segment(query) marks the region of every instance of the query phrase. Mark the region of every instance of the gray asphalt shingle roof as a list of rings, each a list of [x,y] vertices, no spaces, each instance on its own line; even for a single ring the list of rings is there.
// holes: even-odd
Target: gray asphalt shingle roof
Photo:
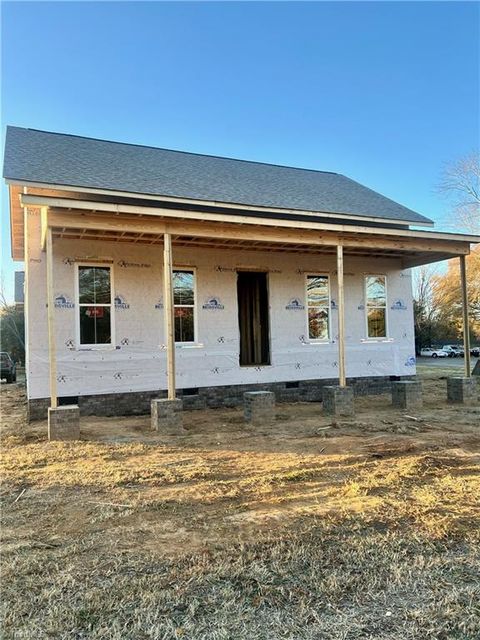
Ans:
[[[148,195],[166,196],[244,205],[387,219],[415,224],[430,223],[429,219],[340,174],[232,159],[101,140],[8,126],[5,146],[4,177],[12,180],[117,191]]]

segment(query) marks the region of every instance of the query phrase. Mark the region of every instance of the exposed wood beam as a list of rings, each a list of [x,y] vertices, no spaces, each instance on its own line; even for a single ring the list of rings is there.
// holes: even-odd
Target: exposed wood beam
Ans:
[[[283,253],[300,253],[310,255],[334,255],[336,250],[334,245],[325,246],[264,243],[256,243],[246,246],[233,240],[218,241],[205,239],[184,240],[182,236],[175,236],[172,240],[172,246],[181,247],[196,247],[223,250],[243,248],[248,251],[257,252],[273,251]],[[62,229],[54,230],[54,237],[69,239],[79,239],[93,241],[104,241],[122,243],[132,243],[154,245],[163,245],[163,236],[145,237],[140,239],[136,236],[130,235],[100,235],[93,231],[87,232]],[[352,256],[395,259],[400,260],[405,254],[391,250],[379,249],[375,250],[350,248],[345,254]]]
[[[464,242],[431,238],[400,237],[376,234],[372,237],[365,233],[359,234],[352,233],[352,229],[346,228],[341,231],[335,231],[283,228],[258,225],[213,224],[210,222],[173,220],[125,218],[121,216],[83,214],[79,212],[66,213],[54,210],[49,212],[49,225],[56,228],[70,228],[89,229],[98,231],[105,230],[121,232],[125,231],[152,234],[168,233],[179,236],[202,237],[216,239],[232,239],[256,242],[263,241],[267,242],[330,246],[335,247],[340,241],[345,249],[362,247],[370,250],[379,249],[387,249],[401,251],[445,252],[451,256],[465,255],[470,252],[469,243]]]
[[[46,249],[47,234],[48,228],[48,207],[41,207],[41,249],[44,253]]]
[[[22,186],[10,186],[9,190],[10,210],[10,223],[11,245],[11,253],[13,260],[24,260],[25,230],[24,220],[26,213],[26,206],[21,203]],[[28,187],[23,187],[25,194]]]
[[[168,399],[171,400],[175,399],[176,395],[175,366],[175,346],[174,323],[173,275],[172,270],[172,248],[171,235],[165,232],[164,239],[164,309],[167,355],[167,377]]]
[[[22,239],[24,239],[24,249],[22,257],[24,261],[24,326],[25,362],[25,373],[27,397],[30,397],[30,350],[29,346],[30,342],[30,331],[31,327],[28,321],[30,308],[29,302],[30,296],[29,284],[30,278],[30,246],[28,230],[28,212],[26,206],[23,209],[23,221],[24,229]],[[12,257],[16,260],[15,252],[12,234]],[[17,205],[20,206],[20,199],[17,195]],[[28,188],[24,187],[25,193]],[[12,192],[9,196],[12,197]]]
[[[464,348],[464,359],[465,373],[466,377],[470,377],[472,375],[471,370],[470,347],[469,315],[468,287],[467,278],[466,260],[465,256],[460,256],[460,273],[461,279],[462,301],[463,328]]]
[[[338,294],[338,329],[339,333],[338,342],[338,348],[339,360],[338,364],[339,368],[339,383],[340,387],[346,387],[345,347],[345,326],[344,293],[344,269],[343,248],[340,243],[337,247],[337,272]]]
[[[279,219],[239,215],[230,215],[206,212],[191,211],[187,209],[175,210],[158,207],[153,207],[84,201],[72,199],[55,198],[44,196],[25,195],[21,197],[25,204],[40,206],[45,205],[56,208],[90,211],[94,210],[116,214],[156,216],[165,218],[197,220],[252,225],[257,225],[319,231],[330,231],[338,233],[357,233],[370,238],[377,235],[395,237],[399,239],[424,239],[428,241],[433,239],[463,242],[478,242],[480,237],[455,234],[448,234],[425,231],[414,231],[407,229],[402,229],[360,226],[347,224],[333,224],[326,222],[308,222],[290,219]]]
[[[56,343],[54,314],[55,310],[54,303],[53,268],[53,248],[52,229],[48,228],[46,236],[46,257],[47,279],[47,316],[48,332],[49,354],[49,381],[51,402],[50,405],[53,409],[57,407],[57,381],[56,352]]]

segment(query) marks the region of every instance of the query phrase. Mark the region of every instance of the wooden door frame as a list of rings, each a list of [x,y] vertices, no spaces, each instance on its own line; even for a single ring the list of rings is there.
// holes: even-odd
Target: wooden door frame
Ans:
[[[239,337],[240,342],[239,361],[239,366],[243,368],[266,366],[272,366],[271,333],[270,302],[270,288],[269,271],[258,268],[241,268],[236,270],[237,276],[237,302],[239,290],[238,286],[239,280],[239,275],[243,273],[257,273],[265,276],[265,287],[267,299],[266,302],[265,309],[267,324],[267,333],[263,340],[261,336],[261,342],[262,352],[264,346],[268,357],[266,358],[265,362],[244,364],[241,364],[241,347],[242,345],[241,326],[240,307],[238,307]]]

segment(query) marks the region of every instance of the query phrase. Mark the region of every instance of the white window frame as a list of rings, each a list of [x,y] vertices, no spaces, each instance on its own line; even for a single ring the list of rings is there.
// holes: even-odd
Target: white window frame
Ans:
[[[320,344],[330,344],[332,339],[332,318],[331,295],[331,274],[328,272],[322,272],[318,273],[312,272],[306,272],[304,278],[305,305],[306,335],[309,343]],[[328,310],[328,336],[326,339],[322,338],[310,338],[309,331],[309,309],[311,305],[308,304],[308,277],[323,277],[327,278],[328,286],[328,306],[326,307]]]
[[[115,348],[115,323],[114,286],[114,272],[112,263],[102,263],[96,262],[86,262],[75,262],[75,284],[76,340],[77,349],[106,350],[110,350]],[[92,344],[87,344],[81,343],[80,339],[81,335],[80,330],[80,308],[84,306],[110,306],[111,339],[110,343]],[[110,268],[110,304],[106,303],[98,304],[92,304],[80,303],[79,298],[79,267],[88,267],[92,268],[97,267],[106,268]]]
[[[199,344],[198,341],[198,307],[197,284],[197,271],[196,267],[180,266],[182,267],[172,266],[172,290],[173,288],[173,273],[181,271],[193,273],[193,285],[194,305],[178,304],[173,303],[174,323],[174,335],[175,333],[175,308],[180,307],[184,307],[193,308],[194,312],[194,319],[193,323],[194,331],[193,341],[175,341],[175,345],[184,346],[190,346]],[[174,299],[173,290],[172,292],[173,297]]]
[[[364,278],[363,291],[364,289],[365,311],[364,316],[366,340],[374,342],[389,340],[389,325],[388,302],[388,278],[386,273],[365,273]],[[383,277],[385,280],[385,307],[375,306],[377,307],[368,307],[367,286],[367,278],[374,278],[376,277]],[[369,308],[372,309],[385,309],[385,336],[369,336],[368,315]]]

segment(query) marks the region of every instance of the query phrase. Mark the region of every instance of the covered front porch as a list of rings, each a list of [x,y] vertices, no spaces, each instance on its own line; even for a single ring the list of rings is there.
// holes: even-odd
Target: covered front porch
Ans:
[[[374,273],[390,265],[398,271],[458,256],[461,263],[461,285],[463,293],[464,326],[468,326],[468,313],[465,260],[474,237],[411,230],[406,228],[380,227],[370,224],[339,224],[304,216],[267,218],[252,212],[197,211],[193,208],[169,208],[153,202],[148,206],[130,202],[90,201],[61,197],[56,193],[42,193],[37,189],[35,194],[22,194],[19,207],[41,209],[41,249],[46,255],[48,300],[49,380],[51,409],[58,406],[57,332],[54,300],[57,290],[54,263],[55,249],[62,241],[91,247],[91,254],[98,255],[97,247],[104,243],[114,243],[117,247],[161,248],[164,328],[164,339],[161,344],[166,361],[166,396],[172,402],[187,389],[199,385],[186,385],[184,380],[179,380],[177,364],[179,349],[175,344],[175,307],[172,281],[174,268],[193,263],[184,257],[206,253],[234,256],[232,260],[211,264],[211,273],[231,273],[236,277],[239,271],[265,272],[283,281],[282,269],[278,267],[278,261],[300,261],[297,271],[305,273],[328,270],[332,275],[331,293],[334,312],[334,325],[328,347],[336,352],[329,382],[342,389],[347,389],[347,378],[357,378],[349,372],[349,352],[354,359],[354,350],[351,345],[354,320],[351,312],[362,305],[362,299],[350,299],[344,281],[360,271]],[[465,341],[465,378],[471,377],[470,353],[468,331],[464,331]],[[265,389],[276,382],[276,373],[272,379],[265,378]],[[382,347],[389,340],[371,342]],[[307,259],[309,265],[303,269],[300,262]],[[251,255],[259,255],[259,260],[251,260]],[[272,313],[274,323],[280,317]]]

